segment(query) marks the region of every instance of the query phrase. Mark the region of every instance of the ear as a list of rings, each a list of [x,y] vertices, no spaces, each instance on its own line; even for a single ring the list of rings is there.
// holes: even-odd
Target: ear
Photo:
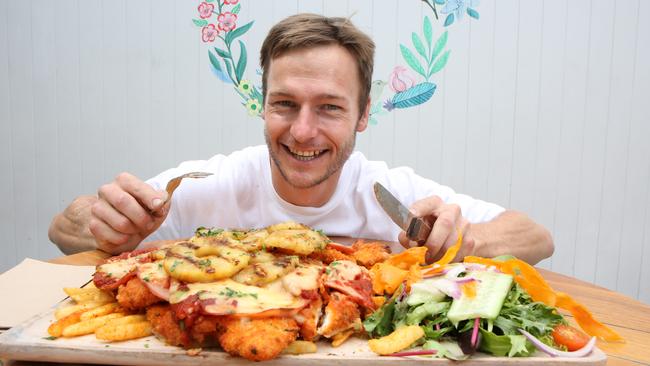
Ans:
[[[370,107],[371,107],[371,101],[369,97],[366,105],[365,109],[360,119],[357,124],[356,128],[357,132],[361,132],[365,130],[367,128],[368,124]]]

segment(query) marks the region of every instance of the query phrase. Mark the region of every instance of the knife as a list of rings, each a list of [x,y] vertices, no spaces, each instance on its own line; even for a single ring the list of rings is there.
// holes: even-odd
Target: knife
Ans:
[[[424,245],[432,229],[432,224],[427,223],[424,219],[414,216],[409,210],[382,185],[378,182],[375,182],[374,187],[375,196],[380,205],[392,220],[395,223],[406,232],[406,236],[420,245]]]

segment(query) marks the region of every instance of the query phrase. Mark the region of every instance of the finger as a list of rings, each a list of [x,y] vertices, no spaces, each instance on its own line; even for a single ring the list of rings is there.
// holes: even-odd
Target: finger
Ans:
[[[115,180],[120,187],[140,202],[150,211],[156,211],[161,208],[161,207],[167,198],[167,191],[157,191],[152,187],[138,178],[128,173],[125,172],[118,175]]]
[[[460,210],[458,206],[454,205],[445,205],[440,211],[433,227],[431,234],[430,234],[426,244],[429,249],[428,254],[429,258],[436,258],[444,254],[443,248],[450,235],[455,237],[455,231],[456,223],[460,216]]]
[[[419,217],[423,217],[428,216],[439,210],[444,204],[441,198],[437,196],[431,196],[426,198],[419,200],[415,202],[411,205],[410,210],[415,216]]]
[[[104,199],[98,199],[91,207],[91,214],[101,221],[107,224],[116,231],[123,234],[135,234],[140,230],[129,219],[119,212]]]
[[[412,241],[407,237],[405,232],[403,230],[398,236],[398,240],[401,245],[406,249],[412,248],[413,247],[418,246],[417,242]]]
[[[131,221],[138,231],[147,231],[152,229],[154,220],[150,212],[133,196],[122,188],[119,184],[112,183],[100,187],[98,194],[100,201],[104,200],[114,208],[119,213]],[[120,231],[118,227],[113,227],[119,231]],[[104,220],[109,224],[111,224],[111,222]]]
[[[95,217],[92,217],[89,223],[89,228],[91,232],[95,238],[98,244],[109,246],[120,246],[128,243],[130,235],[124,234],[116,231],[104,222]]]

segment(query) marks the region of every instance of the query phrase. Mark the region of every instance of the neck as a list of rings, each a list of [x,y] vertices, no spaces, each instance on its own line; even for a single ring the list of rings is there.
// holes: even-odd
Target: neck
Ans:
[[[315,186],[307,188],[298,188],[289,184],[272,161],[270,161],[271,167],[272,183],[276,192],[282,199],[291,204],[304,207],[320,207],[326,204],[333,195],[336,189],[337,185],[342,169],[332,175],[326,180]]]

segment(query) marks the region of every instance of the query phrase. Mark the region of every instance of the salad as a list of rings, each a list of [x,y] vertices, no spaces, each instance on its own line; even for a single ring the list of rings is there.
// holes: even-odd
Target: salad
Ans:
[[[462,360],[479,351],[497,356],[518,357],[531,356],[537,349],[552,356],[582,357],[591,353],[598,338],[608,341],[622,341],[620,335],[595,319],[588,310],[565,293],[555,292],[532,266],[512,256],[503,256],[491,259],[478,257],[466,257],[463,263],[451,263],[462,243],[462,235],[439,261],[429,266],[423,266],[426,251],[424,247],[411,248],[371,267],[374,293],[383,295],[385,300],[378,310],[364,320],[364,327],[371,338],[368,346],[379,355],[435,357]],[[585,333],[570,325],[557,308],[568,310]]]

